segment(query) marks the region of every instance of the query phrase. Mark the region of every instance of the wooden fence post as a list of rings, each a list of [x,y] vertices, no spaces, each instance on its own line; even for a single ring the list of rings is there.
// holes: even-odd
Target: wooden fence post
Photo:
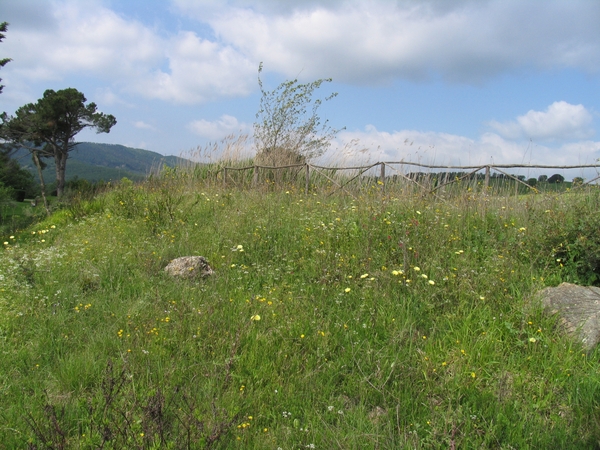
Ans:
[[[227,173],[227,169],[225,166],[223,169],[223,186],[225,189],[226,185]]]
[[[259,170],[258,166],[255,165],[253,169],[253,187],[256,187],[258,182],[258,170]]]
[[[486,166],[485,169],[484,191],[486,194],[488,191],[490,176],[490,166]]]
[[[308,195],[309,191],[310,179],[310,172],[309,165],[310,164],[306,163],[305,168],[305,178],[306,176],[305,185],[305,195]]]
[[[380,172],[380,179],[382,186],[382,191],[385,187],[385,164],[386,163],[382,162],[379,164],[381,165]]]

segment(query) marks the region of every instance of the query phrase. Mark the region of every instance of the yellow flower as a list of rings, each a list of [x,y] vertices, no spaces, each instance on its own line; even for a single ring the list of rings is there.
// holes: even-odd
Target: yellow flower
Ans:
[[[260,321],[261,319],[260,315],[256,314],[251,317],[251,320],[256,321]]]
[[[537,341],[536,338],[532,337],[528,339],[530,340],[529,341],[533,343],[535,343]]]
[[[476,376],[475,372],[471,372],[471,376],[472,378],[476,378]]]
[[[433,280],[429,280],[429,284],[431,285],[435,285],[435,282]]]
[[[414,267],[414,271],[420,272],[419,271],[421,270],[420,267],[416,266]]]
[[[347,293],[348,293],[352,290],[349,288],[345,288],[344,292],[345,291]]]
[[[360,276],[362,277],[359,278],[363,279],[368,277],[369,275],[370,274],[366,273]]]

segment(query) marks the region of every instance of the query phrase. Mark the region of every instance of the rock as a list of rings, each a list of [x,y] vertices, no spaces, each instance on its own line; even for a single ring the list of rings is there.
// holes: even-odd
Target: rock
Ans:
[[[539,291],[538,295],[545,310],[552,314],[559,314],[561,321],[567,333],[577,338],[589,352],[600,342],[600,288],[580,286],[568,283],[563,283],[557,287],[550,287]]]
[[[170,276],[189,279],[209,276],[215,273],[214,272],[204,257],[200,256],[187,256],[174,259],[164,269]]]
[[[368,418],[374,423],[380,422],[379,421],[381,417],[386,415],[387,411],[379,406],[376,406],[375,408],[371,410],[368,414]]]

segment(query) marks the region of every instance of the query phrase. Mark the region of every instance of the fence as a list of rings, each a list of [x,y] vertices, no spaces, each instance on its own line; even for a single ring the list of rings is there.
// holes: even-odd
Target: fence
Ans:
[[[351,183],[360,184],[375,182],[383,191],[389,183],[403,183],[425,193],[435,194],[446,189],[451,185],[467,181],[476,183],[469,184],[470,189],[476,187],[484,192],[490,192],[492,183],[497,187],[501,184],[506,188],[508,181],[514,185],[515,193],[522,191],[537,192],[536,186],[531,179],[525,180],[525,176],[512,174],[506,171],[517,169],[556,169],[563,170],[582,169],[594,169],[597,176],[587,181],[580,179],[575,187],[590,185],[600,179],[599,170],[600,164],[562,166],[517,164],[457,166],[451,165],[432,165],[403,161],[399,162],[379,162],[363,166],[339,167],[329,167],[306,163],[278,166],[269,166],[251,165],[243,167],[221,167],[214,173],[225,187],[229,184],[258,186],[262,177],[268,182],[294,182],[303,181],[305,194],[309,192],[311,185],[317,184],[315,176],[323,177],[334,187],[334,191],[346,190]],[[405,172],[408,167],[431,170],[442,170],[437,173]],[[251,178],[247,175],[251,171]],[[497,183],[501,179],[504,183]],[[236,173],[243,176],[235,176]]]

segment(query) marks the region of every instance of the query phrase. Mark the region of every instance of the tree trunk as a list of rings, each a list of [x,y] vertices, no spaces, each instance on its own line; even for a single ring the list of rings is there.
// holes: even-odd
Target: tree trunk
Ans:
[[[44,205],[47,215],[50,215],[49,205],[46,197],[45,186],[40,159],[37,151],[32,151],[32,157],[38,171],[40,181],[41,193]]]
[[[59,148],[55,148],[55,153],[56,179],[57,196],[60,200],[64,192],[65,182],[66,167],[66,163],[69,152],[63,151]]]

